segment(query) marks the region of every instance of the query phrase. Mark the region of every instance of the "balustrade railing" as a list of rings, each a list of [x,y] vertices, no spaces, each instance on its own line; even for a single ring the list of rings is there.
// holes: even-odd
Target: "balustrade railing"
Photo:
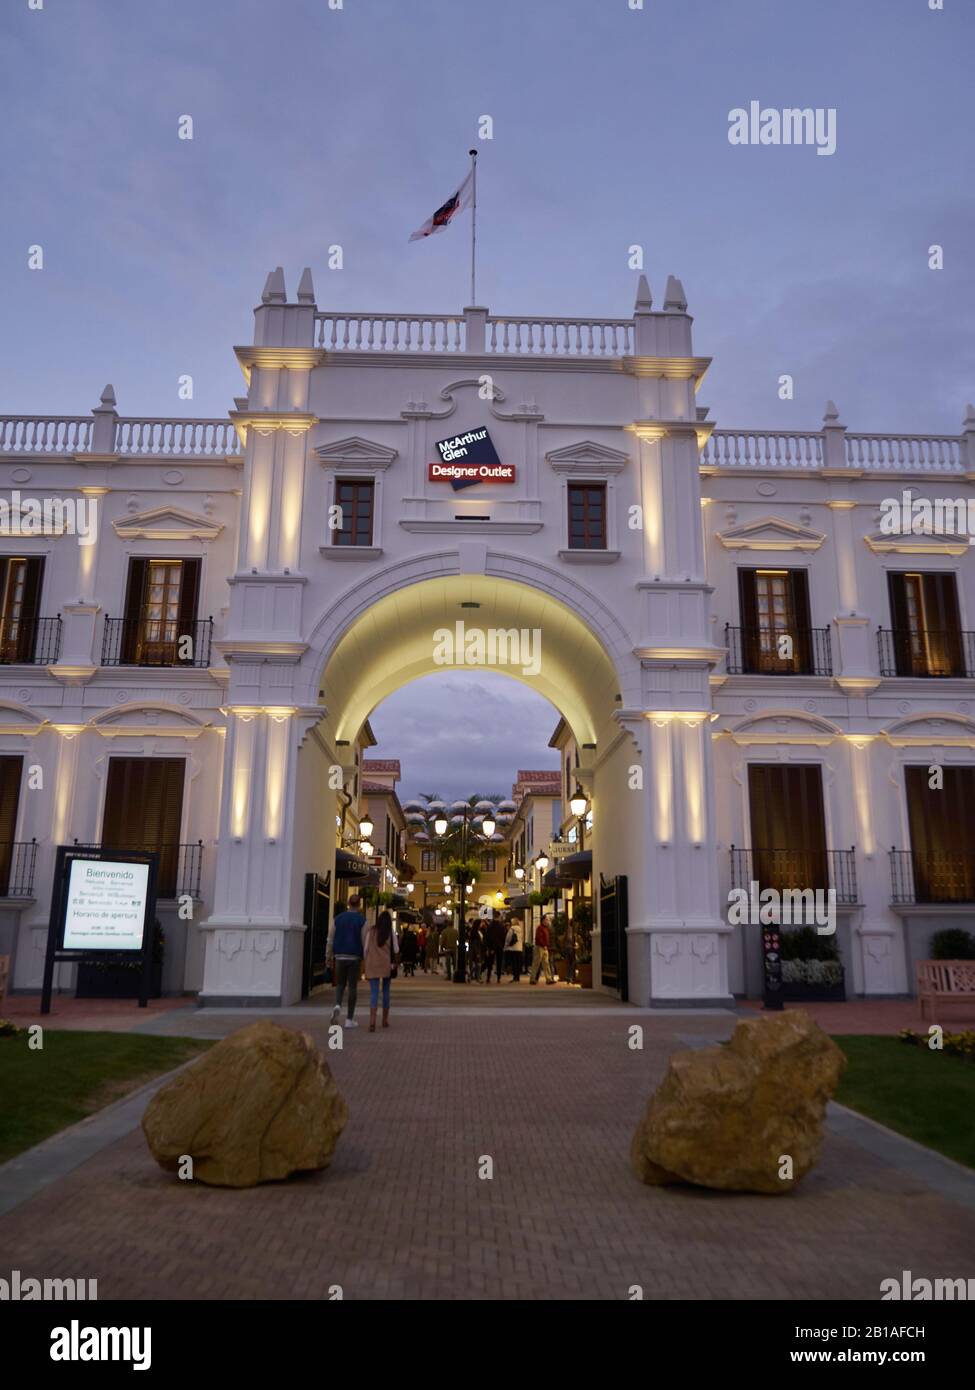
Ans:
[[[895,904],[936,903],[975,903],[975,851],[967,853],[921,852],[892,849],[890,853],[892,888],[891,901]]]
[[[486,350],[493,354],[581,357],[621,357],[633,354],[633,320],[600,320],[535,317],[488,317],[486,332]]]
[[[36,861],[37,843],[34,839],[29,842],[0,842],[0,897],[31,897],[33,893],[33,884]]]
[[[0,417],[0,453],[47,453],[62,454],[83,453],[89,450],[93,421],[90,417],[86,418],[53,416],[39,417],[12,415]]]
[[[939,630],[925,629],[878,629],[880,674],[884,677],[947,678],[975,678],[975,632],[952,629]]]
[[[702,464],[722,468],[738,467],[801,470],[823,467],[823,439],[821,433],[792,431],[714,430],[704,447],[701,457]]]
[[[106,617],[104,626],[101,665],[111,667],[128,665],[170,667],[205,667],[209,665],[212,638],[213,618],[184,622],[175,619],[130,619]]]
[[[837,904],[858,903],[858,892],[855,849],[840,850],[782,849],[744,849],[731,846],[732,888],[749,892],[752,883],[759,884],[759,890],[773,889],[779,892],[835,889]]]
[[[318,312],[316,316],[315,346],[331,351],[392,352],[464,352],[466,343],[466,325],[463,317],[456,315],[418,315]]]
[[[56,663],[59,657],[62,626],[61,616],[56,617],[18,618],[0,618],[0,664],[28,664],[47,665]]]
[[[115,440],[115,453],[127,456],[218,457],[240,454],[240,440],[231,421],[216,419],[147,419],[143,420],[124,418],[117,421]]]
[[[895,435],[847,433],[845,437],[846,458],[848,466],[869,471],[912,472],[964,472],[959,438],[951,436]]]
[[[829,628],[743,628],[726,625],[725,638],[728,654],[726,665],[728,674],[797,675],[832,676],[831,635]]]

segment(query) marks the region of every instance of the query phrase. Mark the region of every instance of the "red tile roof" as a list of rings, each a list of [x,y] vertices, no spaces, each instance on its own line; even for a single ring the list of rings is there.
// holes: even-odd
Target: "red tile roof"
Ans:
[[[519,782],[530,782],[553,781],[560,782],[561,778],[561,771],[557,769],[555,770],[518,770],[516,780]]]
[[[401,777],[401,765],[399,759],[362,759],[362,768],[364,772],[390,772],[395,773],[397,777]]]

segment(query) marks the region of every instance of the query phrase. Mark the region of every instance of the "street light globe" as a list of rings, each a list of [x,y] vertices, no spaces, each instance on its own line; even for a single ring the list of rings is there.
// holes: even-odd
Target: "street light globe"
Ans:
[[[363,840],[360,845],[360,851],[364,856],[371,857],[374,853],[374,846],[367,840]]]
[[[434,822],[434,826],[435,834],[442,837],[446,832],[448,824],[447,819],[439,815]]]
[[[496,823],[493,817],[487,815],[482,822],[482,831],[485,836],[490,838],[494,835],[496,828]]]
[[[544,873],[548,866],[550,861],[545,854],[541,854],[536,858],[536,863],[539,870]]]
[[[360,820],[359,825],[360,834],[364,840],[369,840],[374,828],[374,824],[370,818],[367,816]]]
[[[408,882],[406,885],[406,892],[410,894],[413,893],[415,886],[413,882]]]
[[[587,807],[587,798],[581,788],[577,787],[569,802],[570,809],[573,815],[580,818],[584,813]]]
[[[524,868],[520,866],[515,868],[514,873],[515,877],[520,881],[524,878],[525,872]]]
[[[449,874],[444,874],[442,881],[445,887],[449,887],[451,883],[451,879]]]

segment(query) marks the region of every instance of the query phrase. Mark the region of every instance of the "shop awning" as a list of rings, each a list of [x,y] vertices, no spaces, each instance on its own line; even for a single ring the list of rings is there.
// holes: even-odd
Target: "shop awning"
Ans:
[[[524,895],[506,898],[505,902],[505,907],[514,909],[524,909],[530,907],[530,902],[527,896]]]
[[[560,867],[551,869],[546,872],[542,881],[543,887],[551,889],[553,888],[572,887],[575,881],[573,877],[568,876],[562,871],[561,864],[564,860],[560,862]]]
[[[559,865],[559,873],[571,880],[578,880],[590,877],[592,872],[592,850],[573,853],[562,858]]]
[[[335,878],[362,880],[368,880],[374,872],[373,866],[366,860],[360,858],[346,850],[336,849]]]

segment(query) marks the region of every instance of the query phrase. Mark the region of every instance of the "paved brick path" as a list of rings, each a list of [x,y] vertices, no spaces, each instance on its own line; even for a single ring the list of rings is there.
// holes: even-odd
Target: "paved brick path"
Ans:
[[[326,1053],[350,1106],[350,1120],[330,1171],[239,1193],[183,1184],[159,1172],[136,1131],[0,1219],[0,1270],[19,1268],[24,1275],[98,1277],[101,1298],[323,1298],[338,1283],[347,1298],[625,1298],[631,1285],[641,1285],[647,1298],[877,1299],[880,1280],[906,1269],[931,1277],[975,1277],[975,1211],[953,1204],[845,1139],[828,1134],[820,1167],[791,1196],[776,1198],[643,1187],[628,1170],[628,1144],[643,1105],[675,1047],[730,1034],[732,1016],[640,1017],[621,1007],[568,1013],[550,989],[551,1008],[456,1012],[403,1008],[388,1033],[348,1033],[343,1053]],[[152,1031],[222,1034],[245,1020],[213,1012],[153,1018]],[[323,1045],[327,1018],[311,1013],[279,1018],[289,1026],[307,1027]],[[637,1020],[646,1028],[643,1052],[627,1048],[627,1026]],[[494,1159],[493,1180],[476,1176],[480,1155]]]

